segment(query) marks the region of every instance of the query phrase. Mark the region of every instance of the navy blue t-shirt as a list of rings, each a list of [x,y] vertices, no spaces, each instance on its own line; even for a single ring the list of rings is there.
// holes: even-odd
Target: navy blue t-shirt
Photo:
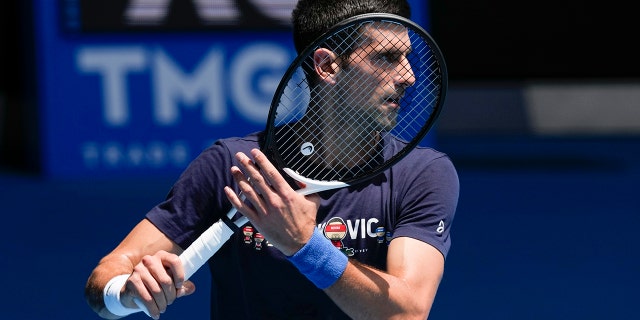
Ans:
[[[396,237],[411,237],[432,245],[446,257],[451,244],[450,231],[458,199],[459,189],[457,173],[449,158],[444,154],[429,148],[418,147],[391,168],[364,183],[344,188],[320,192],[321,202],[317,218],[318,226],[336,247],[351,258],[382,270],[386,270],[386,255],[389,242]],[[349,319],[346,315],[319,289],[298,272],[296,268],[249,223],[235,233],[231,238],[209,262],[212,278],[211,319]],[[238,165],[233,155],[240,151],[247,153],[259,146],[259,133],[240,138],[221,139],[204,151],[189,165],[172,188],[166,200],[147,213],[147,218],[171,239],[185,249],[208,227],[228,212],[231,206],[223,191],[224,186],[236,186],[230,174],[230,166]]]

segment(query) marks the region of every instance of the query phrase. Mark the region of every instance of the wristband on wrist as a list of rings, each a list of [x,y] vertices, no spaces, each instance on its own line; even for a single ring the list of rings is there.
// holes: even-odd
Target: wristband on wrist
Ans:
[[[103,291],[103,298],[105,306],[109,312],[117,316],[126,316],[143,310],[137,308],[131,308],[125,307],[122,303],[120,299],[120,293],[126,282],[126,281],[130,275],[128,274],[123,274],[115,277],[110,280],[106,285]]]
[[[320,289],[324,289],[335,283],[343,273],[347,266],[348,262],[347,256],[337,249],[322,233],[319,229],[315,229],[313,234],[309,241],[296,253],[288,258],[299,270],[303,274]]]

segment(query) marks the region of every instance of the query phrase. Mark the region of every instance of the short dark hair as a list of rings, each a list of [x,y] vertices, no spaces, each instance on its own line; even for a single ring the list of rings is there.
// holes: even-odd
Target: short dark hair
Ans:
[[[300,0],[297,4],[292,14],[293,32],[293,39],[296,50],[299,54],[318,37],[340,22],[346,19],[356,15],[368,13],[388,13],[398,15],[409,19],[411,14],[410,7],[406,0]]]

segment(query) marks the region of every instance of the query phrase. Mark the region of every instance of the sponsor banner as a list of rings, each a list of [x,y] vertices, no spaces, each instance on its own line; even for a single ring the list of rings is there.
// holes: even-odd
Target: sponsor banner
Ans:
[[[99,21],[101,25],[87,25],[92,13],[101,11],[87,7],[92,1],[59,1],[35,0],[35,18],[41,164],[43,173],[52,177],[105,177],[177,174],[205,148],[218,138],[243,135],[263,129],[271,98],[282,75],[295,56],[289,28],[282,24],[282,10],[290,10],[295,2],[267,11],[262,16],[275,21],[272,28],[252,28],[243,24],[238,11],[234,11],[232,2],[225,2],[229,10],[217,11],[193,5],[194,10],[205,10],[210,13],[235,12],[236,20],[229,18],[221,28],[213,28],[206,21],[188,27],[174,21],[163,27],[161,15],[170,16],[171,1],[157,1],[161,6],[154,11],[138,11],[145,7],[138,1],[113,1],[113,6],[130,16],[116,21]],[[142,29],[136,29],[134,25],[123,26],[120,21],[138,21]],[[419,13],[425,4],[416,2],[413,10]]]

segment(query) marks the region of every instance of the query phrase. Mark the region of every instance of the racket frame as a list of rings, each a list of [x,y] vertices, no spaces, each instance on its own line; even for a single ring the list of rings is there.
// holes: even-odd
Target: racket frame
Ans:
[[[430,34],[422,27],[409,19],[397,15],[384,13],[368,13],[351,17],[337,24],[317,38],[300,53],[287,69],[275,92],[268,115],[264,141],[262,150],[276,168],[282,168],[282,171],[297,181],[304,181],[308,185],[318,185],[318,190],[323,191],[339,187],[328,187],[331,182],[345,186],[357,184],[367,180],[391,167],[399,161],[422,141],[438,119],[444,104],[448,87],[448,74],[445,60],[439,47]],[[285,165],[274,142],[276,129],[274,125],[277,115],[278,106],[289,81],[298,71],[311,54],[336,33],[349,27],[364,23],[362,22],[385,22],[398,24],[408,27],[426,42],[436,60],[440,73],[439,94],[435,95],[440,99],[434,105],[432,113],[425,124],[412,140],[404,147],[402,152],[398,152],[385,161],[384,165],[378,167],[359,177],[342,181],[320,181],[303,177]],[[327,185],[327,189],[321,189],[323,185]]]

